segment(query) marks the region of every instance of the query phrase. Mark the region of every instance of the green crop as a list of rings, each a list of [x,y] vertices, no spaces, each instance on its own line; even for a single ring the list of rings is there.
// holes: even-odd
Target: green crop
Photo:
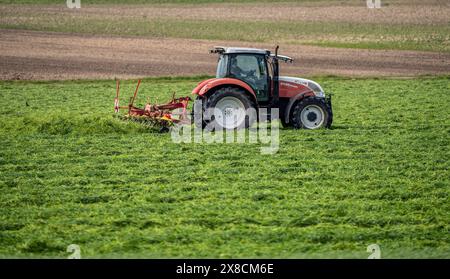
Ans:
[[[426,257],[448,258],[450,250],[449,233],[450,101],[450,77],[405,79],[344,79],[329,77],[318,77],[326,91],[333,91],[334,122],[332,129],[311,131],[287,129],[280,130],[280,149],[275,155],[261,155],[260,144],[177,144],[172,142],[170,134],[157,133],[137,124],[123,122],[113,117],[114,81],[25,82],[17,81],[0,82],[0,207],[0,257],[67,257],[66,247],[73,243],[80,246],[82,257],[193,257],[223,258],[266,257],[292,258],[327,257],[367,258],[366,247],[373,243],[380,244],[383,258]],[[141,86],[138,104],[143,105],[146,96],[166,101],[175,90],[178,96],[188,95],[190,91],[202,78],[146,79]],[[122,105],[136,86],[133,80],[122,84]]]

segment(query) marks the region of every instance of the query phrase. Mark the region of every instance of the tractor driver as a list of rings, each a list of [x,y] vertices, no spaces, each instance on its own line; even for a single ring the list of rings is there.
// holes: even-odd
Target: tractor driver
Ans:
[[[237,78],[242,79],[254,79],[256,78],[255,73],[257,71],[253,70],[246,71],[239,67],[238,64],[237,57],[233,57],[231,58],[230,69],[230,73]]]

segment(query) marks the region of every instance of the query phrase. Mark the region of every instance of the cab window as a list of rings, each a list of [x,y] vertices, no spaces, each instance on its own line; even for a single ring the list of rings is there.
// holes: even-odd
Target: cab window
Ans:
[[[267,71],[265,59],[264,55],[246,54],[238,54],[234,55],[230,55],[230,76],[238,79],[242,80],[250,85],[255,91],[258,96],[265,98],[267,94],[268,90],[267,81]]]

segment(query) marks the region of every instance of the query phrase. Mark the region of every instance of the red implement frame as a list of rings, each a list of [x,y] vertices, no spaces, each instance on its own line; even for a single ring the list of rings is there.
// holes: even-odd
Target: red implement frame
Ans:
[[[172,100],[165,104],[153,104],[147,103],[144,108],[139,108],[134,106],[139,87],[141,83],[141,80],[139,80],[133,95],[130,99],[128,106],[119,106],[119,100],[120,82],[121,81],[117,80],[116,89],[116,95],[114,109],[117,114],[120,109],[128,109],[128,116],[133,117],[146,117],[159,120],[163,120],[169,122],[175,123],[184,122],[188,122],[189,120],[187,117],[187,108],[188,104],[191,99],[190,97],[185,97],[175,98],[175,93],[173,93]],[[178,109],[182,110],[179,112],[173,112]]]

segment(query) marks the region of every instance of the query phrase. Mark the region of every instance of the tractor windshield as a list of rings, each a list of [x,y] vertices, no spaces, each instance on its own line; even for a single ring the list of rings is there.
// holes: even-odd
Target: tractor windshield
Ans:
[[[222,78],[226,77],[227,72],[228,60],[228,55],[220,55],[219,58],[216,75],[216,78]]]

